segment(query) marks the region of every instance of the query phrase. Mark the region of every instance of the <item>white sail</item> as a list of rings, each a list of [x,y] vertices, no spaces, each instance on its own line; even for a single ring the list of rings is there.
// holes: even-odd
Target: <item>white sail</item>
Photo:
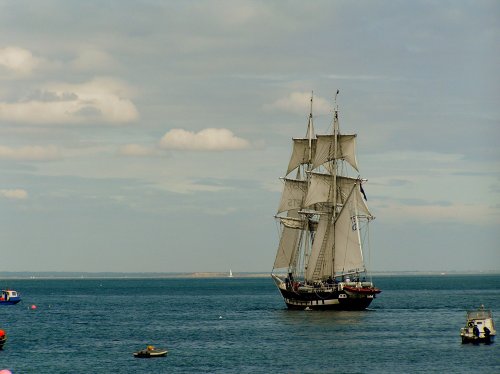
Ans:
[[[293,209],[297,209],[301,208],[307,188],[307,182],[305,181],[284,178],[284,183],[285,181],[282,197],[277,213],[279,213]]]
[[[287,170],[286,175],[290,174],[289,173],[300,165],[303,164],[311,163],[314,158],[316,146],[316,139],[302,138],[293,138],[293,149],[292,153]]]
[[[307,220],[303,219],[287,217],[279,217],[281,222],[285,227],[293,229],[300,229],[305,230],[307,227]]]
[[[332,263],[331,263],[333,244],[333,229],[331,216],[327,215],[324,215],[320,217],[317,230],[309,258],[309,260],[305,276],[309,280],[316,280],[321,279],[324,274],[331,274]],[[323,259],[326,254],[329,259],[326,263]],[[327,251],[331,252],[328,254],[324,253]],[[318,265],[318,258],[320,262]]]
[[[348,196],[349,198],[340,214],[333,225],[331,215],[325,215],[321,216],[309,259],[309,261],[306,272],[306,279],[315,281],[316,280],[323,279],[336,273],[363,271],[364,267],[362,250],[359,233],[359,225],[358,218],[363,217],[367,219],[373,218],[360,192],[359,183],[352,184],[349,178],[342,177],[337,178],[346,182],[344,187],[345,191],[347,185],[352,190]]]
[[[333,190],[334,186],[333,180],[334,176],[328,174],[311,172],[309,186],[305,200],[304,206],[310,206],[317,203],[324,202],[328,202],[332,203],[334,200]],[[340,203],[344,201],[350,193],[355,184],[358,182],[358,179],[347,177],[336,176],[337,184],[337,191],[339,191],[336,201]]]
[[[360,272],[365,270],[361,245],[359,221],[358,219],[360,212],[357,205],[363,199],[358,187],[353,192],[344,206],[335,223],[335,239],[334,268],[335,273],[345,273]],[[363,208],[365,215],[370,213]],[[366,208],[366,204],[361,204]]]
[[[369,219],[374,219],[373,215],[371,213],[361,192],[361,184],[357,184],[357,185],[353,194],[354,204],[355,204],[358,216],[362,217],[366,217]]]
[[[337,135],[337,147],[335,152],[335,135],[317,135],[317,141],[315,154],[313,158],[313,168],[316,168],[328,161],[335,159],[345,159],[354,169],[358,170],[356,155],[356,134],[352,135]]]
[[[274,268],[288,268],[291,263],[294,252],[298,245],[300,230],[284,226],[282,232],[278,249],[274,265]]]

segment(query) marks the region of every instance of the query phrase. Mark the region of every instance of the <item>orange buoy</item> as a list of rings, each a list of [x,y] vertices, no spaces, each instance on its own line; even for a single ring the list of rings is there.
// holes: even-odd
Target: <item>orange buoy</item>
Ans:
[[[33,310],[37,309],[37,306],[33,304],[32,306],[31,304],[31,309]]]

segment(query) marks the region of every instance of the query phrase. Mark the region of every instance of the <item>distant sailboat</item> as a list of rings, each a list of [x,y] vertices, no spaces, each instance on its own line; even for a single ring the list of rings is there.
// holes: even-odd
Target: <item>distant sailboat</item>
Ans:
[[[229,278],[233,278],[233,274],[231,268],[229,271],[229,275],[228,276]]]
[[[367,181],[359,176],[356,153],[356,134],[341,134],[339,129],[338,108],[334,109],[333,132],[326,135],[315,135],[312,119],[312,96],[311,108],[306,136],[302,138],[294,138],[292,156],[285,175],[283,194],[276,218],[280,221],[281,235],[272,276],[289,309],[323,309],[362,310],[368,307],[379,291],[368,278],[362,248],[368,225],[374,218],[368,209],[362,184]],[[346,174],[349,169],[355,172],[358,176],[351,177]],[[293,171],[295,176],[289,176]]]

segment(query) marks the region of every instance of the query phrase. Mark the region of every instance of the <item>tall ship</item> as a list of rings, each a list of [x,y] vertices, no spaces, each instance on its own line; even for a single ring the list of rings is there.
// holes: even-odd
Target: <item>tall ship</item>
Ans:
[[[368,245],[368,228],[371,221],[375,218],[368,208],[363,185],[368,180],[361,178],[356,158],[356,134],[342,134],[339,128],[339,113],[336,92],[333,119],[330,133],[321,135],[315,133],[313,123],[313,95],[311,95],[310,113],[305,137],[293,138],[292,154],[283,181],[284,187],[276,218],[279,223],[280,239],[271,276],[289,309],[314,309],[365,310],[381,290],[375,287],[365,265],[363,247]]]

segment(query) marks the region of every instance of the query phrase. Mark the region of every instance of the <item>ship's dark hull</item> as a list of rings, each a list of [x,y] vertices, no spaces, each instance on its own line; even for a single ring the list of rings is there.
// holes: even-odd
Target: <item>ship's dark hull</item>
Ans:
[[[336,290],[326,291],[301,291],[287,290],[279,288],[286,304],[289,309],[302,310],[306,309],[317,310],[365,310],[371,303],[375,297],[375,294],[349,294],[345,292]]]
[[[472,337],[462,336],[462,344],[473,343],[471,344],[476,344],[483,343],[488,345],[494,342],[494,336],[492,335],[488,335],[490,336],[482,337]]]

